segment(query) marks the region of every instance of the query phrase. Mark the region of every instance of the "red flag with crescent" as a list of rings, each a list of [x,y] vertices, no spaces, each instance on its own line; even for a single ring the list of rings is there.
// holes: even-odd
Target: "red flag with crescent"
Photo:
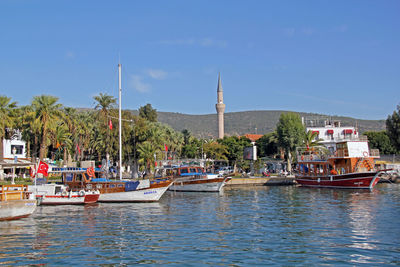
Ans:
[[[45,176],[48,176],[48,168],[49,168],[48,164],[47,164],[44,162],[40,161],[38,167],[37,173],[41,173]]]

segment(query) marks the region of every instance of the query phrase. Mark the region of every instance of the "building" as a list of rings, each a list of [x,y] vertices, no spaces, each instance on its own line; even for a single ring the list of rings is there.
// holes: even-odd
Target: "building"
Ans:
[[[16,173],[21,173],[26,174],[26,169],[34,166],[30,159],[26,157],[26,142],[22,140],[22,135],[20,131],[14,129],[11,139],[3,139],[3,155],[4,159],[0,161],[0,180],[3,180],[4,178]]]
[[[220,139],[224,137],[224,117],[225,105],[223,102],[223,92],[220,74],[219,74],[218,78],[217,93],[217,101],[216,108],[218,119],[218,138]]]
[[[359,134],[356,127],[350,126],[341,126],[340,121],[335,121],[327,120],[323,121],[323,124],[313,121],[309,121],[305,122],[303,117],[303,124],[305,124],[307,131],[311,131],[317,134],[317,139],[321,139],[320,143],[329,149],[333,153],[336,149],[336,143],[343,141],[355,141],[359,140]]]

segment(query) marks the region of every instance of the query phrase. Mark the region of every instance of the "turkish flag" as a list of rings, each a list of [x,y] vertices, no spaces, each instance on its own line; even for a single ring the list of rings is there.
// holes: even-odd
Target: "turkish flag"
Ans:
[[[48,176],[48,168],[49,168],[48,164],[44,163],[45,162],[40,161],[38,166],[38,170],[37,173],[41,173],[45,176]]]
[[[109,128],[111,131],[113,127],[111,119],[109,121]]]
[[[168,147],[165,143],[164,145],[165,147],[165,151],[168,151]]]

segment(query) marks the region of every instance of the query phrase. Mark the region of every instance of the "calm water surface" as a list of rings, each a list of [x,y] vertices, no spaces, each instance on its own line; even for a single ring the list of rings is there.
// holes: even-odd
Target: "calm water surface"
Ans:
[[[236,266],[259,265],[351,265],[371,264],[375,266],[390,265],[400,265],[400,184],[379,184],[373,191],[317,189],[291,187],[244,187],[225,190],[223,194],[203,193],[166,193],[159,203],[141,204],[96,204],[89,206],[71,206],[39,207],[31,217],[20,220],[0,223],[0,264],[15,265],[104,265],[163,264],[193,266],[231,265]]]

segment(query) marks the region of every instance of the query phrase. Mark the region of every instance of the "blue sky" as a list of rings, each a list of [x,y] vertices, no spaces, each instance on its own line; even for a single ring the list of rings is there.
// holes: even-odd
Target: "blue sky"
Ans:
[[[22,105],[29,104],[33,96],[47,94],[58,96],[63,105],[75,107],[94,107],[93,96],[104,93],[118,97],[117,63],[122,62],[123,109],[135,109],[149,103],[159,111],[199,114],[215,113],[217,78],[221,71],[226,112],[254,110],[288,110],[347,116],[363,119],[386,119],[400,103],[400,1],[370,1],[366,0],[326,1],[184,1],[61,1],[1,0],[0,5],[0,95],[7,95]]]

